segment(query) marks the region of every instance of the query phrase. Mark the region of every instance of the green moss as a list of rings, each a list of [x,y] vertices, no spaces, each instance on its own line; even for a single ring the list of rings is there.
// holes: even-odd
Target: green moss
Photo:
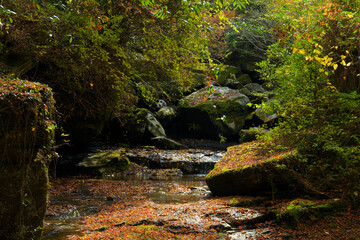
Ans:
[[[234,198],[227,204],[228,206],[237,207],[246,207],[257,206],[263,203],[268,200],[270,199],[266,198],[258,198],[246,200],[238,200],[235,198]]]
[[[110,226],[103,226],[101,227],[100,227],[94,230],[95,231],[103,232],[104,231],[110,228],[108,227]]]
[[[320,217],[326,216],[331,214],[337,211],[341,211],[347,208],[346,203],[337,199],[332,200],[328,200],[324,203],[317,203],[313,201],[304,199],[295,199],[280,209],[276,210],[276,214],[278,221],[286,222],[289,227],[295,227],[299,224],[301,220],[305,220],[309,219],[314,220]]]

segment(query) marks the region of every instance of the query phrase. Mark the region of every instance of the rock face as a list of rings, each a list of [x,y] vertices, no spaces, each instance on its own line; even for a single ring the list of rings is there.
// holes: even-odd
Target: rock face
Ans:
[[[212,90],[209,94],[208,88],[203,88],[181,99],[179,103],[179,113],[181,126],[184,131],[192,132],[192,134],[199,137],[212,138],[217,138],[219,134],[228,138],[237,137],[240,130],[245,124],[246,119],[250,112],[250,109],[247,105],[250,101],[246,95],[239,93],[239,91],[225,87],[221,87],[213,86]]]
[[[214,169],[206,176],[206,181],[213,195],[269,195],[284,192],[292,192],[299,184],[297,177],[289,167],[289,163],[294,162],[294,151],[272,151],[260,142],[250,142],[228,148],[226,155],[216,164]]]
[[[40,239],[42,234],[43,221],[47,204],[47,190],[48,186],[47,163],[46,158],[42,156],[40,149],[49,144],[53,138],[55,126],[53,121],[54,107],[54,102],[51,91],[47,86],[26,81],[14,80],[9,81],[0,79],[0,121],[1,125],[0,132],[0,179],[1,183],[0,188],[0,239],[20,240],[25,239]]]

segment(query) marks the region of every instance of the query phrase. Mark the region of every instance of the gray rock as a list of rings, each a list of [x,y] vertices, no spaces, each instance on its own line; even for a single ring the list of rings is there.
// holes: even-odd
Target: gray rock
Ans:
[[[249,83],[244,86],[244,87],[248,89],[251,92],[260,93],[264,93],[265,91],[265,90],[260,84],[256,83]]]
[[[261,107],[255,110],[254,114],[265,123],[267,123],[271,121],[275,121],[278,117],[278,115],[277,114],[273,114],[264,112],[263,113]]]
[[[134,150],[128,150],[126,153],[127,157],[132,161],[140,165],[144,165],[151,169],[162,168],[177,168],[181,170],[184,174],[202,174],[207,173],[214,167],[215,163],[219,161],[224,155],[224,151],[218,151],[190,150],[186,152],[183,150],[171,150],[173,151],[156,149],[149,151],[145,151],[136,149]]]
[[[228,65],[224,65],[220,71],[218,78],[218,80],[217,80],[220,85],[225,85],[225,83],[227,80],[228,79],[236,79],[236,75],[241,74],[241,69],[237,67]]]
[[[165,106],[161,108],[160,108],[158,112],[155,113],[157,119],[161,122],[167,122],[172,120],[177,116],[177,112],[176,112],[175,108],[174,108],[170,106]]]
[[[156,105],[159,109],[164,107],[168,105],[167,104],[164,100],[159,100],[157,104]]]
[[[78,162],[78,166],[91,168],[95,168],[106,167],[110,165],[116,165],[120,164],[125,166],[123,167],[126,168],[128,164],[129,166],[129,161],[125,155],[125,152],[121,150],[115,150],[111,151],[107,151],[93,154],[91,156],[84,158],[79,164]]]
[[[145,117],[145,128],[155,137],[165,137],[166,135],[165,131],[160,122],[156,119],[154,114],[149,111]]]

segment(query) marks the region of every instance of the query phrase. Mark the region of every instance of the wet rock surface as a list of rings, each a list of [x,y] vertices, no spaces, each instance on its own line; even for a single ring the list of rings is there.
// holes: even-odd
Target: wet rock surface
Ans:
[[[225,155],[225,151],[215,151],[199,149],[171,150],[150,149],[142,148],[136,149],[128,149],[126,152],[126,156],[133,162],[143,166],[146,166],[151,169],[164,168],[176,168],[181,170],[185,174],[203,174],[208,173],[221,158]]]

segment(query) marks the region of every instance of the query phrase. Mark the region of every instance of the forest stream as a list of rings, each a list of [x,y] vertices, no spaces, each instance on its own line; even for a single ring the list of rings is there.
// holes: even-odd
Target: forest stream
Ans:
[[[76,239],[264,239],[271,230],[264,222],[269,218],[259,209],[232,207],[228,205],[235,197],[212,197],[205,182],[205,175],[196,175],[158,176],[131,175],[119,177],[107,177],[100,179],[94,179],[81,177],[63,178],[54,178],[50,180],[51,184],[49,195],[49,206],[46,214],[43,240]],[[249,197],[236,197],[236,200],[242,199],[254,199]]]

